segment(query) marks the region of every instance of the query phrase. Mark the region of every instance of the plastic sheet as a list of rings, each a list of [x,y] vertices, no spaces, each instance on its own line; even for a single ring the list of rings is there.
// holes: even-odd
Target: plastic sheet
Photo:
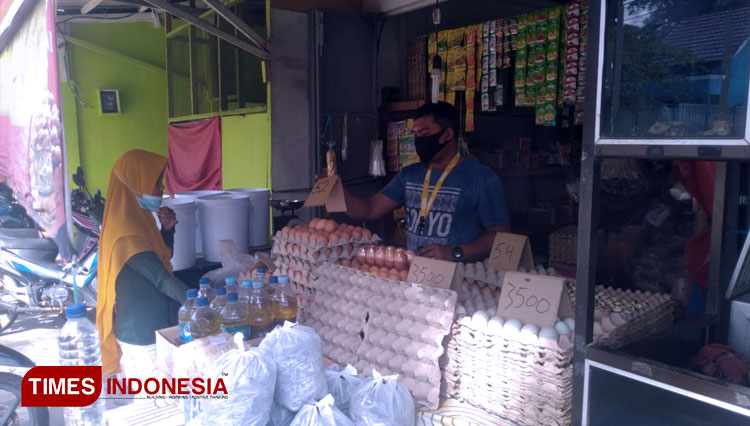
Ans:
[[[350,407],[351,419],[358,425],[368,426],[385,425],[414,426],[416,413],[414,402],[408,390],[398,382],[398,376],[383,376],[373,369],[373,378],[365,381],[361,385],[352,395],[350,401]]]
[[[328,393],[320,338],[312,328],[289,322],[285,322],[282,327],[277,327],[261,342],[260,349],[270,354],[277,366],[277,380],[275,392],[275,401],[280,405],[292,411],[298,411],[309,401],[313,400],[317,401]]]
[[[326,378],[328,385],[329,392],[333,397],[335,402],[335,406],[345,414],[347,415],[351,414],[349,408],[351,395],[363,382],[365,378],[357,375],[357,369],[351,365],[347,365],[344,369],[339,369],[338,365],[333,364],[326,369]]]
[[[239,332],[233,337],[238,349],[223,354],[214,364],[210,370],[210,377],[217,379],[222,377],[226,385],[229,399],[224,400],[212,399],[204,401],[204,419],[211,419],[211,424],[218,424],[244,426],[266,425],[269,421],[272,407],[275,384],[277,375],[276,365],[269,355],[255,348],[244,351],[243,337]]]
[[[292,422],[290,426],[354,426],[354,423],[341,412],[334,404],[334,399],[332,395],[328,394],[317,403],[305,405],[298,413]]]

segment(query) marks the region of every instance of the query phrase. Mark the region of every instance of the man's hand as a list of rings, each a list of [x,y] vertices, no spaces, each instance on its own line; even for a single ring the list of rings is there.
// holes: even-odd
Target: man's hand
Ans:
[[[157,213],[160,222],[162,227],[162,230],[169,231],[173,230],[176,224],[178,223],[175,212],[169,207],[160,207]]]
[[[451,247],[446,246],[442,245],[434,244],[422,248],[419,252],[419,256],[441,260],[447,261],[451,261],[453,260],[451,251]]]

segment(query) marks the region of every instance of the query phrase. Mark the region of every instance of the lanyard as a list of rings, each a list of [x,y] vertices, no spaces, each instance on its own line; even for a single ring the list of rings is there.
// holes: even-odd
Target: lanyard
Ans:
[[[427,215],[428,215],[433,205],[439,191],[446,178],[453,170],[460,160],[460,154],[457,153],[449,163],[434,186],[433,191],[430,195],[429,190],[432,169],[432,165],[428,166],[425,176],[422,191],[420,212],[419,215],[419,222],[417,230],[417,235],[421,234],[425,224]]]

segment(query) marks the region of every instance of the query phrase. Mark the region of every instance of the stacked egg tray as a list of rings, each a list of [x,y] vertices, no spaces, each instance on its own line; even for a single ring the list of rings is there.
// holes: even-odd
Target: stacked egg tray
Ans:
[[[524,324],[514,319],[503,320],[494,313],[500,295],[489,289],[463,283],[459,291],[460,306],[457,311],[457,320],[446,342],[446,353],[441,360],[444,378],[442,396],[455,398],[481,408],[495,415],[522,425],[569,425],[571,417],[572,361],[573,352],[572,335],[574,323],[571,318],[556,322],[555,327],[539,328],[532,324]]]
[[[326,357],[340,364],[352,364],[365,374],[370,374],[374,368],[383,374],[399,374],[399,379],[411,392],[417,405],[430,409],[437,409],[440,400],[441,372],[439,360],[444,351],[443,342],[453,323],[457,297],[456,292],[387,279],[334,264],[322,264],[315,271],[316,278],[312,284],[314,291],[310,306],[301,318],[302,322],[313,327],[321,337],[323,352]]]
[[[311,293],[312,271],[316,265],[326,262],[335,262],[341,259],[350,259],[354,257],[359,247],[365,245],[378,244],[381,240],[378,236],[367,233],[363,235],[359,233],[354,236],[347,232],[342,235],[336,231],[329,233],[325,238],[319,239],[314,235],[316,231],[308,227],[292,228],[286,227],[275,234],[271,253],[276,255],[277,274],[289,275],[292,286],[300,296],[305,297]]]
[[[496,270],[487,266],[487,260],[483,262],[469,263],[459,263],[457,266],[457,274],[460,281],[466,281],[470,283],[479,285],[481,287],[489,287],[495,289],[500,289],[504,279],[505,271],[500,270]],[[523,266],[518,269],[518,272],[543,275],[558,276],[557,272],[552,268],[544,268],[541,264],[527,271]]]
[[[575,272],[577,264],[577,225],[570,225],[556,231],[549,236],[549,262],[552,267]]]
[[[595,292],[595,319],[593,327],[594,335],[594,343],[612,349],[618,349],[649,335],[662,331],[674,323],[674,314],[675,304],[667,294],[617,289],[609,287],[597,286]],[[566,290],[573,303],[575,303],[575,286],[571,283],[566,286]]]

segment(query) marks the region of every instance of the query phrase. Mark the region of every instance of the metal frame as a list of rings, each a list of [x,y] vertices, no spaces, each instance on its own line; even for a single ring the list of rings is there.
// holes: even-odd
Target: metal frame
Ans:
[[[577,283],[576,290],[576,317],[573,389],[573,424],[588,424],[589,397],[588,373],[593,366],[727,409],[750,417],[750,389],[621,352],[593,347],[594,299],[597,253],[598,212],[594,211],[598,203],[600,159],[604,157],[619,157],[623,158],[717,160],[715,176],[707,313],[698,318],[676,324],[660,336],[686,330],[702,330],[720,326],[723,317],[722,282],[726,280],[726,260],[722,255],[730,255],[730,250],[723,236],[725,225],[732,225],[732,220],[724,222],[737,202],[731,196],[727,197],[727,171],[730,165],[725,160],[750,160],[750,106],[748,106],[744,139],[646,139],[602,138],[600,133],[604,58],[604,39],[607,0],[590,2],[589,34],[599,36],[589,37],[589,55],[587,59],[587,69],[592,70],[586,83],[585,111],[596,111],[585,115],[582,150],[579,214]],[[656,336],[640,340],[645,344]]]

